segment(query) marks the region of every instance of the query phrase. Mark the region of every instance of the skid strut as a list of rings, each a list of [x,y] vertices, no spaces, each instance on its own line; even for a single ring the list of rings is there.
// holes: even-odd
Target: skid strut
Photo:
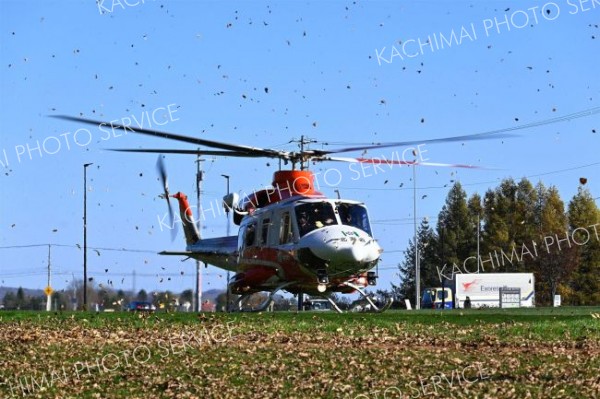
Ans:
[[[390,308],[393,302],[393,298],[392,297],[386,298],[386,302],[382,308],[379,308],[365,292],[358,286],[354,284],[349,282],[346,282],[343,284],[358,291],[363,298],[370,304],[372,308],[375,312],[380,313],[385,311]]]
[[[246,311],[255,312],[260,312],[265,310],[270,305],[273,300],[275,294],[282,289],[292,284],[294,282],[287,282],[278,286],[272,291],[269,294],[265,301],[257,307]],[[244,311],[242,307],[243,301],[247,299],[251,294],[245,294],[240,297],[238,301],[238,307],[239,311]]]

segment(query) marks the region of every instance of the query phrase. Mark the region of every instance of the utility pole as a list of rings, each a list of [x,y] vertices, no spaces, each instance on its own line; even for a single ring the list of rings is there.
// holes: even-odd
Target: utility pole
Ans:
[[[47,287],[45,291],[47,295],[47,298],[46,311],[51,311],[51,298],[52,294],[51,281],[51,246],[49,243],[48,248],[48,270],[47,283]]]
[[[226,312],[230,312],[230,290],[229,286],[230,278],[230,272],[231,271],[227,270],[227,274],[226,297]],[[230,212],[229,206],[225,206],[226,217],[227,219],[226,231],[226,235],[229,236],[230,234],[230,225],[229,210]],[[227,197],[230,193],[230,176],[223,174],[221,176],[226,179]]]
[[[73,311],[76,311],[78,306],[77,305],[77,285],[74,273],[72,273],[72,278],[73,292],[73,296],[71,300],[72,308]]]
[[[83,165],[84,171],[84,212],[83,216],[84,232],[84,259],[83,270],[84,274],[83,289],[83,310],[86,311],[87,309],[87,168],[94,163],[87,163]]]
[[[201,162],[205,160],[200,158],[200,154],[199,153],[196,162],[197,163],[196,176],[197,211],[198,213],[197,221],[198,237],[201,238],[201,219],[202,215],[200,201],[201,203],[201,188],[203,177],[203,173],[201,167]],[[201,262],[198,260],[196,260],[196,280],[195,311],[199,313],[202,309],[202,277]]]
[[[417,213],[416,202],[417,198],[416,181],[416,159],[413,165],[413,203],[414,225],[414,234],[415,256],[415,282],[416,286],[415,301],[415,309],[420,309],[420,276],[419,253],[417,221]]]
[[[136,271],[135,268],[132,272],[132,295],[135,297],[137,295],[136,288]]]
[[[477,220],[477,261],[478,269],[477,273],[479,273],[480,257],[480,216],[478,213]]]

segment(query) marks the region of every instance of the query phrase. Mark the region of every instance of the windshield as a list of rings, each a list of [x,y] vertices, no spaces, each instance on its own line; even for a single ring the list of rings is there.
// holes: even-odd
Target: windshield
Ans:
[[[316,202],[312,203],[305,203],[296,206],[295,210],[299,231],[301,237],[309,232],[322,227],[330,225],[337,224],[337,222],[333,208],[331,204],[327,202]]]
[[[447,299],[448,297],[448,292],[445,290],[438,290],[437,295],[437,299],[441,301],[443,299]]]
[[[340,216],[340,219],[343,224],[355,227],[362,230],[371,235],[371,231],[366,208],[359,204],[339,203],[337,209]]]

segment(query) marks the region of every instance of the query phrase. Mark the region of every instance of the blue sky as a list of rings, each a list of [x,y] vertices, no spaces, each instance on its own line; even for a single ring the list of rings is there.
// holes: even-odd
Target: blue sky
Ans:
[[[522,2],[502,1],[470,2],[445,1],[401,2],[227,2],[106,0],[100,6],[91,1],[5,1],[0,2],[0,171],[0,247],[52,243],[66,245],[52,248],[53,286],[60,290],[81,273],[83,163],[94,162],[88,170],[88,246],[96,248],[124,248],[146,252],[100,250],[88,252],[89,273],[98,283],[131,290],[136,270],[136,288],[182,290],[194,286],[194,263],[156,255],[157,251],[184,249],[182,233],[174,243],[159,222],[166,212],[155,170],[156,157],[149,154],[127,154],[104,151],[108,148],[191,148],[179,143],[131,134],[111,138],[98,129],[47,117],[58,113],[110,121],[125,118],[161,123],[160,130],[259,147],[294,149],[290,141],[304,135],[319,142],[312,148],[334,148],[338,145],[436,138],[514,127],[599,107],[600,3],[591,1]],[[436,219],[453,179],[461,182],[469,194],[495,187],[502,178],[529,176],[532,181],[557,186],[565,203],[576,193],[580,177],[586,177],[593,197],[600,197],[599,164],[600,116],[596,115],[518,131],[519,137],[489,141],[425,145],[430,162],[473,164],[491,168],[481,170],[421,168],[417,171],[418,215]],[[388,289],[412,233],[412,171],[407,168],[386,169],[385,174],[368,168],[359,179],[345,164],[329,163],[310,167],[317,172],[335,168],[342,174],[339,190],[344,198],[366,201],[375,233],[384,249],[380,287]],[[204,157],[203,207],[207,209],[225,194],[224,174],[230,175],[232,191],[248,192],[269,184],[277,161]],[[0,285],[42,288],[46,285],[47,247],[0,249]],[[184,156],[167,156],[171,190],[193,194],[195,187],[195,158]],[[225,235],[226,217],[205,212],[202,233],[205,237]],[[225,274],[212,266],[205,270],[204,289],[225,287]],[[397,149],[370,150],[366,156],[391,158]],[[322,192],[333,197],[335,187],[323,185]],[[443,49],[440,35],[448,39]]]

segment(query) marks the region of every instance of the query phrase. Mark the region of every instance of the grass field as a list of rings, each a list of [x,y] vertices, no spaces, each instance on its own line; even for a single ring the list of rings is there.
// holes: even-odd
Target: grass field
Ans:
[[[600,317],[600,307],[592,308],[444,311],[392,311],[382,314],[357,313],[341,315],[330,313],[191,314],[68,313],[0,312],[0,398],[327,398],[414,398],[427,397],[462,398],[600,398]]]

